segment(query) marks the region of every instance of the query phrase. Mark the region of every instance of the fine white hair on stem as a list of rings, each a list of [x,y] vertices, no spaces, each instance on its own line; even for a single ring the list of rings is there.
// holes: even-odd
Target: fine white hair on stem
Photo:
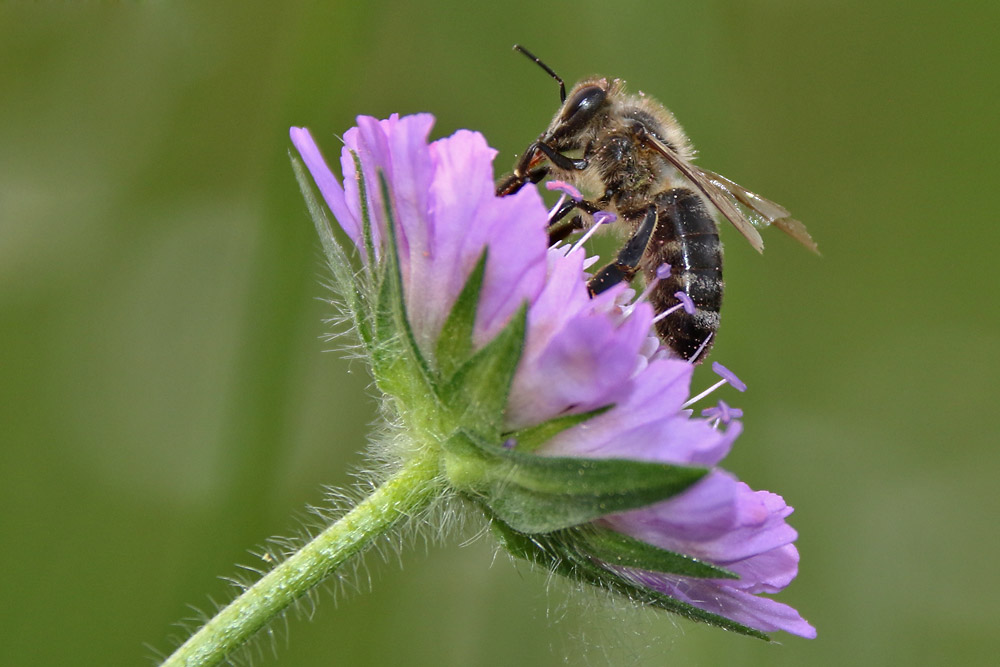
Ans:
[[[383,562],[397,561],[399,567],[403,567],[403,549],[422,541],[425,551],[456,534],[465,532],[464,519],[469,513],[458,511],[455,494],[446,493],[426,508],[405,518],[392,533],[368,544],[366,549],[349,559],[319,585],[309,590],[273,619],[244,645],[227,658],[231,664],[252,664],[255,657],[275,652],[280,634],[287,641],[289,612],[300,618],[312,619],[321,591],[332,596],[335,604],[346,595],[372,590],[377,580],[371,567],[373,558]],[[353,472],[354,482],[346,487],[324,488],[323,503],[308,505],[292,518],[300,525],[293,535],[269,537],[262,545],[250,551],[255,560],[249,564],[237,564],[237,573],[219,577],[234,589],[233,598],[248,589],[261,577],[347,513],[397,470],[401,462],[389,452],[400,452],[399,443],[405,439],[397,423],[380,428],[379,436],[370,444],[368,465]],[[209,597],[209,612],[190,604],[191,613],[177,624],[183,635],[169,638],[178,645],[183,642],[183,636],[203,625],[229,602],[220,603]]]

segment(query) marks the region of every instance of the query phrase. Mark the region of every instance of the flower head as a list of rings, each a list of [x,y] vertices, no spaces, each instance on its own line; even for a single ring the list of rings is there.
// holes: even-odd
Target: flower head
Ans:
[[[443,474],[455,489],[480,503],[508,550],[565,574],[687,616],[749,634],[783,630],[808,638],[816,631],[790,607],[759,595],[781,591],[797,574],[796,534],[785,521],[791,510],[778,495],[753,490],[717,466],[742,429],[732,409],[722,418],[692,418],[688,406],[693,365],[664,355],[655,338],[653,309],[623,284],[590,298],[586,286],[588,262],[583,247],[547,247],[547,211],[533,185],[501,199],[494,196],[492,163],[495,153],[480,134],[464,130],[428,144],[433,117],[424,114],[380,120],[364,116],[345,135],[341,161],[343,186],[331,172],[307,129],[291,128],[292,140],[335,218],[362,255],[363,270],[352,273],[328,229],[318,226],[379,385],[392,399],[412,447],[439,449]]]

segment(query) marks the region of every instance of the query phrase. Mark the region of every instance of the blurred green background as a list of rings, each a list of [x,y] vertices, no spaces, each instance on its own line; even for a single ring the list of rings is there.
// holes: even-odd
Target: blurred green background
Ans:
[[[544,127],[557,104],[556,86],[510,47],[525,43],[570,81],[595,72],[621,77],[670,106],[701,150],[701,163],[787,206],[808,225],[825,255],[818,260],[775,232],[763,258],[726,228],[728,288],[724,324],[714,356],[742,375],[751,391],[723,396],[746,410],[746,430],[726,465],[753,486],[781,492],[795,508],[802,562],[799,578],[781,597],[818,626],[815,642],[779,635],[780,647],[603,602],[494,555],[492,541],[407,544],[399,557],[369,558],[343,595],[322,594],[311,622],[294,614],[254,648],[258,665],[701,665],[988,664],[997,654],[999,451],[989,398],[997,387],[998,109],[998,3],[784,1],[668,3],[467,2],[4,3],[0,11],[0,514],[5,568],[0,583],[4,663],[15,665],[146,665],[181,633],[173,624],[232,595],[220,576],[235,576],[270,535],[299,535],[307,504],[324,504],[322,485],[349,485],[376,409],[364,366],[330,351],[320,250],[288,164],[288,125],[309,125],[331,156],[355,115],[433,111],[438,137],[464,126],[481,130],[499,150],[498,172]]]

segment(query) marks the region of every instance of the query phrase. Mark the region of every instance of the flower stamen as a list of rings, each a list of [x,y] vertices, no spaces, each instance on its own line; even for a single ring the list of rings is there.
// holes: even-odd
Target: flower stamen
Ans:
[[[715,333],[709,333],[709,334],[697,349],[694,354],[688,361],[692,364],[696,363],[701,354],[706,348],[710,342],[714,334]]]
[[[712,368],[714,372],[725,380],[730,384],[738,391],[745,392],[747,388],[746,384],[741,380],[730,370],[718,362],[713,362]]]
[[[671,314],[685,307],[682,303],[679,303],[674,306],[663,311],[656,316],[653,320],[654,324],[664,319]]]
[[[555,180],[545,182],[546,188],[551,191],[559,191],[577,201],[584,199],[582,193],[572,185],[564,181]]]
[[[735,390],[742,392],[746,391],[747,387],[734,373],[718,362],[713,362],[712,368],[714,372],[722,378],[722,379],[701,393],[693,397],[682,405],[682,409],[686,409],[703,398],[709,395],[719,388],[727,384],[731,384]]]
[[[655,270],[655,276],[646,286],[636,299],[623,311],[622,316],[623,320],[630,316],[637,304],[647,300],[649,296],[658,283],[670,275],[671,267],[669,263],[663,263]]]
[[[576,188],[567,182],[558,180],[553,180],[545,183],[546,188],[551,191],[560,191],[560,197],[552,208],[548,212],[548,218],[550,222],[550,226],[555,223],[553,219],[563,206],[566,201],[567,196],[577,202],[583,199],[582,193]]]
[[[725,401],[720,399],[717,406],[708,408],[702,410],[702,416],[713,420],[711,425],[716,428],[721,424],[727,425],[732,421],[743,417],[743,411],[738,408],[734,408],[728,405]]]
[[[560,209],[566,201],[567,195],[563,193],[554,205],[548,212],[547,216],[550,221]]]
[[[600,226],[614,222],[618,218],[615,214],[605,211],[599,211],[593,215],[593,225],[584,234],[572,247],[570,253],[580,248],[597,230]]]
[[[682,291],[674,292],[674,297],[679,300],[681,305],[687,314],[692,315],[694,314],[696,309],[693,301],[686,292]]]
[[[694,302],[684,291],[679,291],[674,293],[674,297],[678,299],[679,303],[658,314],[653,320],[654,324],[665,318],[678,310],[683,309],[688,315],[694,315],[696,308]],[[656,270],[658,277],[661,268],[666,267],[666,275],[669,276],[670,268],[670,264],[664,264]],[[698,350],[698,354],[704,347],[708,341],[706,340]]]

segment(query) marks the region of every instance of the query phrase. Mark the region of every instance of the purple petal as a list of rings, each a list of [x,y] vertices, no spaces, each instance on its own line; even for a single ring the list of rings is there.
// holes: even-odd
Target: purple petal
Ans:
[[[793,512],[779,495],[764,491],[753,491],[746,483],[738,482],[736,491],[738,500],[737,511],[733,518],[733,525],[726,535],[715,541],[710,545],[704,545],[706,557],[718,563],[733,563],[793,543],[798,534],[784,520]]]
[[[293,131],[293,141],[307,153],[309,168],[338,220],[355,242],[360,245],[362,206],[353,153],[360,159],[366,187],[365,205],[371,218],[374,243],[380,249],[387,225],[379,175],[385,177],[397,226],[396,234],[408,316],[419,345],[429,352],[455,301],[485,247],[490,249],[474,334],[477,347],[486,343],[506,324],[522,303],[532,301],[542,288],[546,271],[546,211],[535,187],[525,187],[515,195],[499,199],[494,196],[492,162],[495,153],[478,133],[463,131],[428,145],[427,137],[435,120],[428,113],[382,120],[361,116],[356,127],[345,133],[341,163],[346,178],[342,192],[306,133]]]
[[[647,507],[606,517],[601,520],[619,531],[663,548],[692,555],[726,567],[733,567],[737,564],[792,544],[798,535],[784,520],[792,511],[779,496],[765,492],[756,492],[727,473],[716,470],[683,494]],[[745,586],[751,586],[770,577],[769,572],[741,583]]]
[[[624,286],[609,290],[591,299],[582,280],[583,251],[575,251],[564,257],[560,248],[549,251],[549,274],[541,291],[529,312],[529,325],[522,359],[515,377],[508,408],[508,423],[514,428],[541,422],[571,412],[585,412],[613,402],[613,397],[629,384],[636,369],[640,350],[646,342],[652,317],[651,308],[644,304],[622,322],[614,300]]]
[[[344,190],[327,165],[315,142],[306,128],[291,127],[290,132],[291,139],[317,185],[321,194],[340,225],[355,244],[361,248],[361,220],[351,212],[345,200]]]
[[[704,559],[711,560],[701,548],[702,544],[723,536],[732,527],[737,499],[735,480],[730,474],[720,471],[713,471],[683,494],[647,507],[604,517],[600,520],[601,524],[627,535],[662,548]]]
[[[815,637],[815,630],[791,608],[754,594],[779,592],[797,575],[798,553],[793,543],[797,535],[784,521],[791,511],[780,497],[766,492],[756,492],[726,473],[714,471],[684,494],[652,506],[603,518],[598,523],[665,549],[687,554],[731,570],[741,577],[737,580],[701,580],[636,570],[625,570],[628,576],[645,585],[704,609],[766,632],[783,630],[806,637]]]
[[[738,580],[695,580],[633,570],[628,575],[655,589],[678,597],[699,607],[764,631],[782,630],[813,637],[815,631],[790,608],[770,600],[755,598],[754,594],[779,592],[797,575],[798,553],[793,543],[798,535],[784,520],[792,511],[779,496],[766,492],[756,492],[726,473],[714,471],[684,494],[652,506],[602,518],[598,523],[665,549],[690,555],[726,568],[741,576]]]
[[[702,609],[725,617],[747,626],[766,632],[783,631],[810,639],[817,637],[816,630],[792,607],[768,598],[754,595],[719,584],[720,580],[683,578],[641,571],[629,571],[629,576],[638,583]]]
[[[428,210],[429,234],[410,233],[411,243],[406,284],[421,287],[407,291],[407,304],[414,330],[423,345],[435,340],[460,291],[485,248],[489,248],[486,270],[478,307],[474,338],[477,347],[492,339],[523,303],[532,301],[543,286],[546,271],[545,258],[547,239],[545,229],[547,214],[535,188],[525,188],[515,195],[499,199],[493,193],[492,162],[495,153],[478,133],[459,131],[450,137],[432,143],[430,152],[435,173],[429,187]]]
[[[731,428],[724,431],[715,430],[704,420],[691,419],[679,410],[688,396],[692,365],[680,360],[660,359],[651,362],[639,373],[629,379],[629,384],[620,391],[620,396],[611,410],[580,425],[562,432],[547,443],[540,452],[549,455],[629,458],[685,465],[714,465],[725,456],[739,431]]]

